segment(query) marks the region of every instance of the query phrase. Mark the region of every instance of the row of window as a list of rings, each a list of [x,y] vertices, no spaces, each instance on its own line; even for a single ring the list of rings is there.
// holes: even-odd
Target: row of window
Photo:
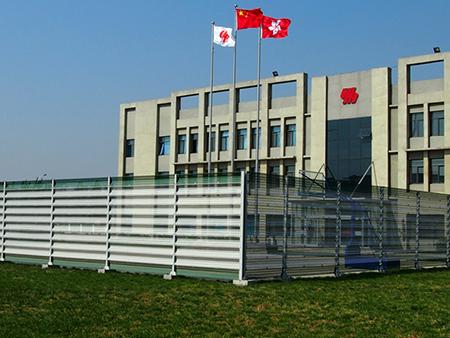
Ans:
[[[409,161],[409,174],[410,172],[409,183],[412,184],[422,184],[424,181],[424,168],[423,159],[415,159]],[[445,177],[445,173],[444,158],[435,158],[430,160],[431,174],[430,179],[430,183],[444,183]]]
[[[296,124],[290,124],[286,125],[285,138],[285,146],[296,146]],[[237,130],[237,150],[244,150],[248,148],[248,144],[247,129],[243,128]],[[280,126],[272,126],[270,129],[270,147],[275,148],[281,146],[280,137],[281,131]],[[159,155],[169,155],[170,151],[170,136],[163,136],[159,138]],[[220,132],[219,139],[219,151],[227,151],[229,148],[229,130],[225,130]],[[186,154],[187,148],[187,139],[186,135],[177,135],[177,154]],[[198,153],[198,133],[191,133],[190,136],[189,153]],[[134,139],[128,139],[126,142],[126,157],[134,157]],[[256,128],[252,128],[250,142],[251,149],[256,149],[257,137]],[[216,150],[216,133],[212,131],[211,140],[211,150],[212,152]],[[206,151],[209,151],[209,131],[206,134]],[[259,128],[259,145],[261,145],[261,128]]]
[[[291,164],[293,165],[284,165],[284,175],[291,176],[295,176],[295,165]],[[280,166],[278,165],[270,165],[268,174],[276,175],[280,175]],[[224,167],[218,167],[217,170],[218,173],[227,173],[228,171],[227,166],[222,166]],[[191,175],[196,175],[197,173],[197,169],[196,167],[192,167],[188,169],[188,174]],[[177,169],[175,174],[182,175],[185,173],[184,169]],[[237,168],[236,166],[235,171],[246,171],[245,167]],[[250,167],[250,171],[254,172],[254,166]]]
[[[410,121],[409,122],[410,129],[409,131],[410,137],[424,137],[424,116],[423,112],[417,112],[415,113],[410,113],[409,116]],[[430,136],[444,136],[444,111],[436,111],[430,113]]]

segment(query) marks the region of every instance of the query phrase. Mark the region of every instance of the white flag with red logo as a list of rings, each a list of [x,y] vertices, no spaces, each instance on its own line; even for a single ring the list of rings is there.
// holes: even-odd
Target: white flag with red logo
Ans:
[[[235,41],[233,38],[232,32],[232,28],[222,27],[218,26],[214,26],[214,43],[224,47],[234,47],[235,45]]]

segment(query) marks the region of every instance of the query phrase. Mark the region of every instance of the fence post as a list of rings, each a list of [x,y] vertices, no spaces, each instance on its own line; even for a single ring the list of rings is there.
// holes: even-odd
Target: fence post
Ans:
[[[287,229],[288,217],[288,178],[287,174],[284,178],[284,204],[283,233],[283,245],[282,268],[282,272],[281,277],[283,280],[287,280],[289,278],[287,270],[287,260],[288,238],[288,233]]]
[[[6,210],[6,182],[7,181],[3,182],[3,186],[2,193],[3,191],[2,206],[2,211],[1,228],[1,232],[0,261],[4,261],[5,259],[5,254],[4,256],[5,248],[5,222],[6,218],[5,214]]]
[[[385,229],[384,228],[384,188],[380,186],[379,191],[379,264],[378,271],[380,272],[384,272],[386,267],[385,268],[384,261],[384,249],[383,242]]]
[[[240,202],[241,206],[240,223],[240,253],[239,258],[240,256],[239,263],[239,280],[241,281],[245,279],[246,275],[245,270],[246,260],[245,258],[246,252],[245,248],[246,244],[246,208],[247,196],[246,192],[247,184],[247,179],[245,171],[241,171],[241,178],[240,182],[241,190]]]
[[[106,206],[106,211],[105,234],[105,264],[104,268],[102,272],[108,271],[110,268],[110,249],[111,227],[111,180],[112,182],[111,177],[108,177],[107,180]]]
[[[336,210],[336,223],[335,246],[335,266],[334,271],[335,277],[339,277],[341,276],[340,265],[340,250],[341,242],[340,244],[341,238],[341,205],[340,207],[341,201],[341,182],[337,182],[337,187]]]
[[[177,233],[176,235],[177,229],[177,202],[178,198],[177,194],[178,190],[178,175],[174,173],[174,177],[173,186],[174,191],[173,208],[174,206],[173,213],[173,220],[172,224],[173,228],[172,241],[172,263],[170,275],[166,278],[170,279],[175,276],[176,276],[176,239]]]
[[[416,236],[415,241],[416,239],[415,250],[415,269],[420,269],[420,259],[419,255],[420,245],[420,193],[416,191],[416,229],[415,227]]]
[[[450,268],[450,195],[448,195],[447,198],[447,234],[446,253],[446,264],[447,268]]]
[[[52,179],[51,184],[51,190],[50,219],[50,226],[49,247],[49,259],[47,265],[52,267],[53,263],[53,245],[54,239],[53,241],[54,231],[54,203],[55,197],[54,199],[55,189],[55,181],[56,180]]]

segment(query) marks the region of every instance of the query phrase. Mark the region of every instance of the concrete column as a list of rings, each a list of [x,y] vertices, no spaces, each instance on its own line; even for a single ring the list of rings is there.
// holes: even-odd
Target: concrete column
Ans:
[[[408,186],[407,169],[408,162],[406,150],[408,146],[408,76],[409,78],[407,62],[401,58],[398,63],[398,187],[402,189],[407,189]]]
[[[372,170],[372,183],[374,186],[377,182],[379,186],[388,187],[389,185],[389,152],[389,94],[389,72],[388,68],[372,69],[372,144],[371,148],[373,165]]]
[[[450,194],[450,181],[449,183],[450,177],[450,150],[445,150],[444,153],[444,159],[445,173],[445,177],[444,190],[446,194]]]
[[[261,141],[260,156],[260,160],[268,157],[269,155],[269,108],[269,86],[268,82],[264,81],[261,85],[261,98],[260,115],[261,123],[260,121],[261,133]],[[259,164],[262,165],[262,163]]]
[[[209,125],[209,117],[206,116],[206,92],[202,90],[203,91],[199,91],[199,103],[198,126],[198,159],[201,163],[201,161],[208,161],[208,156],[206,147],[206,143],[205,139],[206,135],[206,130]],[[214,117],[214,111],[213,114]]]
[[[237,110],[236,97],[236,89],[234,92],[232,86],[230,86],[228,90],[229,90],[229,122],[230,130],[229,128],[230,146],[230,164],[228,170],[231,173],[234,169],[234,161],[236,157],[237,152],[236,148],[236,114]]]
[[[325,169],[323,166],[326,162],[326,150],[327,146],[326,142],[327,124],[327,77],[316,77],[312,79],[311,110],[311,133],[312,137],[311,144],[311,171],[317,171],[321,168],[321,172],[325,175]]]
[[[134,169],[134,176],[149,175],[156,175],[158,170],[158,153],[159,147],[158,124],[158,112],[156,101],[146,101],[138,103],[136,106],[135,127],[135,146]]]
[[[428,155],[428,151],[424,151],[423,154],[424,175],[423,190],[424,191],[429,191],[430,189],[430,182],[431,170],[430,163]]]
[[[306,112],[306,107],[307,75],[303,73],[295,80],[297,81],[296,96],[296,106],[298,112],[296,116],[296,148],[295,152],[296,162],[295,175],[297,176],[300,170],[304,170],[303,164],[304,146],[305,142],[306,132],[304,121],[305,116]]]
[[[285,122],[286,124],[285,118],[281,118],[280,123],[280,148],[281,146],[280,153],[280,157],[284,157],[286,153],[285,146]]]
[[[171,97],[171,116],[172,120],[171,123],[172,125],[170,135],[171,140],[170,147],[170,153],[169,174],[171,175],[175,174],[175,164],[177,157],[176,151],[177,149],[177,116],[178,104],[176,95],[172,94]]]
[[[423,106],[424,129],[423,133],[424,137],[423,138],[424,143],[423,147],[425,148],[429,148],[429,147],[430,141],[429,143],[431,132],[431,127],[429,124],[430,119],[429,112],[429,104],[427,103],[426,102]]]
[[[120,106],[119,121],[119,135],[118,156],[118,167],[117,176],[123,176],[125,173],[125,166],[124,168],[125,160],[125,154],[126,122],[126,116],[125,112],[126,106],[122,105]]]

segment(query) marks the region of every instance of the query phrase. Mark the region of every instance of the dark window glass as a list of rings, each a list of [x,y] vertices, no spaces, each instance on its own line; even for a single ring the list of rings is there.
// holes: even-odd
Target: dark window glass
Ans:
[[[424,126],[423,117],[423,113],[410,113],[410,137],[423,137],[423,130]]]
[[[178,146],[177,153],[180,154],[185,154],[186,152],[186,135],[178,135]]]
[[[290,176],[295,176],[295,165],[286,165],[284,166],[285,170],[285,175]]]
[[[273,165],[272,167],[272,164],[269,168],[269,172],[270,174],[279,175],[280,173],[280,167],[277,165]]]
[[[228,142],[229,132],[227,131],[221,131],[220,134],[220,150],[222,151],[224,151],[228,150]]]
[[[190,136],[190,153],[197,153],[198,151],[198,134],[196,133],[192,133]]]
[[[215,150],[215,143],[216,133],[217,132],[213,131],[211,137],[212,137],[211,148],[211,152],[214,152]],[[205,149],[207,153],[209,150],[209,132],[206,132],[206,147]]]
[[[133,139],[129,139],[127,140],[126,141],[126,145],[125,149],[126,157],[134,157],[134,148],[135,140]]]
[[[159,138],[159,155],[168,155],[170,150],[170,137],[168,136],[164,136]]]
[[[290,125],[286,125],[286,146],[295,146],[296,144],[296,125],[294,124],[288,124]]]
[[[282,180],[283,179],[279,176],[280,174],[280,169],[279,165],[270,165],[269,167],[268,186],[274,188],[278,188],[280,185],[280,180]]]
[[[252,128],[251,146],[251,149],[256,149],[257,136],[256,131],[257,128]],[[261,128],[259,128],[259,147],[260,149],[261,141]]]
[[[432,159],[430,160],[431,164],[431,171],[432,173],[430,183],[444,183],[445,174],[444,169],[444,159],[442,158],[435,158],[437,159]]]
[[[357,118],[336,120],[327,120],[327,179],[332,181],[337,180],[350,182],[355,186],[361,179],[372,161],[371,156],[371,148],[372,138],[370,137],[371,121],[370,117]],[[361,185],[366,186],[371,185],[371,173],[369,169],[364,178]]]
[[[409,183],[412,184],[419,184],[423,183],[423,162],[422,158],[417,160],[410,160],[410,176]]]
[[[279,147],[280,145],[280,126],[272,126],[270,129],[271,131],[270,146],[273,147]]]
[[[246,149],[247,147],[247,129],[238,129],[237,132],[238,140],[237,145],[237,149],[242,150]]]
[[[442,111],[431,112],[431,136],[443,136],[444,134],[444,112]]]

